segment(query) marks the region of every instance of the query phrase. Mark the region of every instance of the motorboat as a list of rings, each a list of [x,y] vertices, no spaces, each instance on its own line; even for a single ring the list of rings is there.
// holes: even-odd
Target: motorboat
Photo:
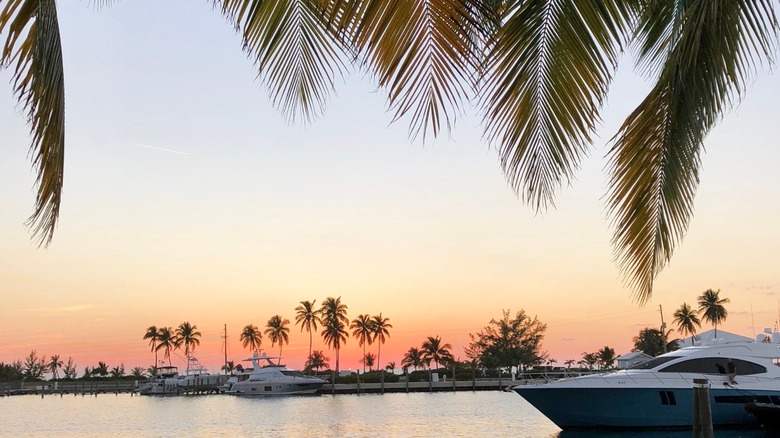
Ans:
[[[135,383],[134,392],[141,395],[179,395],[178,380],[178,367],[174,366],[161,366],[156,369],[156,373],[147,380],[143,382]]]
[[[317,377],[305,375],[298,371],[291,370],[281,363],[281,356],[268,356],[264,353],[258,355],[256,351],[251,358],[244,359],[252,364],[251,368],[236,367],[235,374],[220,388],[223,393],[237,395],[248,396],[283,395],[297,395],[314,394],[326,381]]]
[[[694,379],[707,379],[713,425],[717,427],[759,425],[759,419],[746,411],[746,405],[753,403],[780,406],[780,333],[759,334],[755,340],[728,342],[716,340],[705,344],[685,348],[667,353],[628,369],[557,380],[549,383],[518,385],[512,389],[521,396],[559,427],[563,429],[602,428],[691,428],[693,424],[693,397]]]
[[[194,356],[187,357],[187,366],[184,374],[177,375],[178,386],[188,391],[197,391],[202,388],[204,390],[215,389],[225,381],[226,377],[225,375],[209,373],[207,368],[200,363]]]
[[[156,375],[149,379],[148,381],[139,383],[135,388],[135,392],[141,395],[178,395],[188,392],[203,392],[218,391],[219,385],[223,384],[226,378],[224,375],[214,374],[210,374],[205,366],[200,363],[196,357],[192,356],[187,356],[187,365],[183,374],[179,374],[177,366],[163,366],[158,368]]]

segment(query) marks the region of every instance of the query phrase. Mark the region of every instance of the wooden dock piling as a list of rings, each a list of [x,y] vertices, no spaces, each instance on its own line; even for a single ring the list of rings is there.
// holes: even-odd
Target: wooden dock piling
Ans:
[[[694,379],[693,392],[693,438],[714,438],[714,434],[713,427],[709,391],[710,385],[707,379]]]

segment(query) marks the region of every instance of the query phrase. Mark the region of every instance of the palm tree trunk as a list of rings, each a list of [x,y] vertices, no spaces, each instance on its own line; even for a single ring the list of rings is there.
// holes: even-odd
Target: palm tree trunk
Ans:
[[[312,334],[311,330],[309,330],[310,338],[309,350],[307,360],[311,358],[312,350]]]
[[[382,369],[380,368],[381,342],[378,342],[378,346],[377,363],[377,370],[378,370]]]
[[[364,342],[363,347],[363,373],[365,374],[366,359],[365,344]]]

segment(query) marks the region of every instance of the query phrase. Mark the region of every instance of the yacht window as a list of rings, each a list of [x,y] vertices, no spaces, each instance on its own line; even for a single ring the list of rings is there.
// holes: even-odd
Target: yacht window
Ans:
[[[658,371],[661,372],[693,373],[710,374],[725,374],[728,367],[728,358],[718,357],[714,358],[698,358],[684,361],[670,365]],[[762,366],[748,361],[737,359],[733,359],[737,375],[743,375],[760,374],[766,372],[766,368]]]
[[[661,357],[657,357],[646,362],[641,363],[628,368],[629,369],[651,369],[670,361],[679,358],[679,356],[665,356]]]

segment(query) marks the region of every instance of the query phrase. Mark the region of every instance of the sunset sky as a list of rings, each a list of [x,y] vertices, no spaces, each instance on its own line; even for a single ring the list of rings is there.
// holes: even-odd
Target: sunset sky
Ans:
[[[261,327],[275,313],[291,320],[291,338],[283,353],[290,367],[303,367],[309,338],[294,325],[294,309],[300,301],[341,296],[350,316],[381,313],[394,325],[380,359],[400,364],[404,352],[436,334],[452,345],[455,357],[462,359],[469,337],[506,309],[523,310],[549,325],[542,348],[560,363],[607,345],[624,355],[641,328],[660,326],[659,304],[667,323],[682,302],[692,303],[708,287],[731,299],[725,330],[749,336],[776,323],[780,305],[780,152],[777,129],[780,82],[766,67],[757,75],[746,98],[707,138],[694,218],[669,267],[659,276],[651,302],[640,308],[615,263],[605,205],[607,145],[623,118],[640,102],[650,84],[634,74],[628,55],[613,85],[592,152],[570,187],[562,188],[554,209],[538,214],[518,200],[503,176],[496,151],[482,139],[479,114],[469,108],[450,135],[425,143],[408,139],[406,119],[393,124],[382,93],[360,72],[340,81],[324,115],[310,124],[288,124],[272,105],[251,61],[242,52],[240,38],[209,2],[139,0],[96,11],[88,2],[58,2],[64,53],[66,92],[66,158],[64,200],[54,241],[48,249],[38,249],[24,225],[35,201],[34,177],[28,157],[29,128],[10,88],[11,71],[0,73],[0,363],[22,358],[32,350],[74,358],[79,370],[105,360],[109,365],[150,366],[154,358],[142,336],[149,325],[173,326],[188,320],[204,333],[195,355],[215,371],[222,364],[222,329],[228,325],[228,358],[238,361],[250,354],[238,343],[239,330],[249,322]],[[342,368],[358,369],[361,350],[352,338],[342,352]],[[327,349],[315,335],[315,349]],[[266,352],[279,352],[264,340]]]

